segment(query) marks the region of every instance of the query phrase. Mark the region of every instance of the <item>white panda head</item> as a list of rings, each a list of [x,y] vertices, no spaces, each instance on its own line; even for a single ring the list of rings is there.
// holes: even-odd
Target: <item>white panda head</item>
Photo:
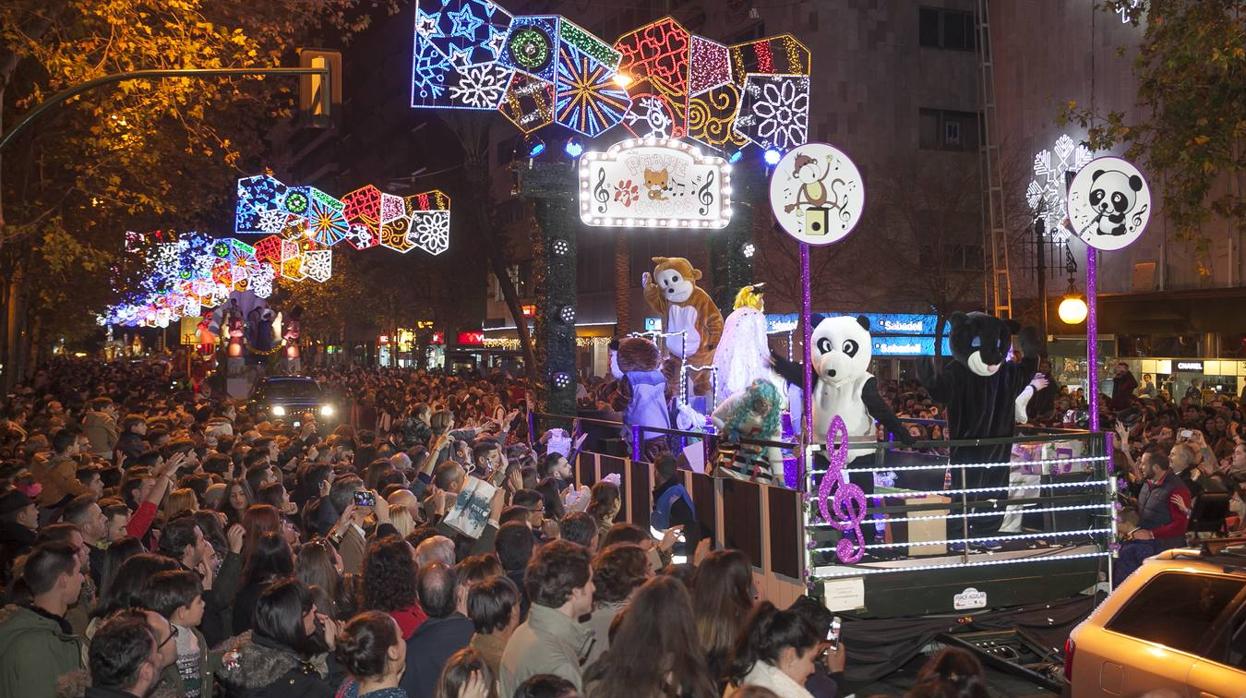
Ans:
[[[812,364],[816,377],[820,380],[835,384],[853,380],[868,371],[872,355],[872,339],[869,331],[870,325],[869,318],[863,317],[836,316],[822,319],[815,327],[811,335]]]
[[[1131,176],[1117,170],[1098,170],[1093,173],[1089,201],[1096,213],[1103,215],[1121,215],[1132,209],[1135,204],[1138,192],[1142,190],[1143,182],[1140,176],[1135,175]]]

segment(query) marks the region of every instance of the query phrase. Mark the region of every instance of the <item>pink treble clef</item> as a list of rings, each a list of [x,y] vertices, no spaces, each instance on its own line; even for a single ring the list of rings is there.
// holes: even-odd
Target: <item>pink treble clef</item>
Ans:
[[[846,480],[842,472],[847,464],[849,451],[846,423],[837,414],[830,423],[826,437],[827,452],[829,464],[827,472],[823,475],[818,492],[818,506],[823,521],[841,532],[843,536],[836,545],[836,555],[840,562],[851,564],[860,561],[864,554],[864,542],[861,524],[865,516],[866,500],[863,490],[858,486]]]

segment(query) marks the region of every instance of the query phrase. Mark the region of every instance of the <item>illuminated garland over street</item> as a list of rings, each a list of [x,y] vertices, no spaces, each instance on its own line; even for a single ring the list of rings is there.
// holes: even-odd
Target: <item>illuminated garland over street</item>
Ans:
[[[126,233],[126,257],[139,263],[139,286],[99,318],[100,324],[166,327],[184,317],[196,317],[226,301],[230,293],[250,291],[261,299],[270,297],[275,280],[328,282],[332,275],[332,248],[344,241],[356,251],[381,246],[404,254],[416,248],[437,256],[449,248],[450,198],[438,189],[405,197],[384,193],[371,184],[348,193],[339,199],[311,186],[288,186],[268,174],[238,179],[235,233],[265,235],[252,245],[237,238],[214,238],[193,231],[180,237],[169,231],[158,231],[148,236],[131,232]]]
[[[591,138],[619,125],[628,132],[620,137],[690,138],[719,151],[736,150],[751,144],[783,152],[806,142],[808,136],[810,51],[790,34],[764,38],[729,46],[692,34],[671,17],[664,18],[626,33],[611,45],[561,15],[513,15],[491,0],[424,0],[417,9],[412,70],[411,107],[438,109],[498,110],[526,135],[554,123]]]

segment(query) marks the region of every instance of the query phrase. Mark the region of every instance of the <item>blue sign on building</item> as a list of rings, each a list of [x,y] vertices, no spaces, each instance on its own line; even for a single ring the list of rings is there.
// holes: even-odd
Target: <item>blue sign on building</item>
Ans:
[[[934,339],[937,317],[933,314],[891,313],[854,313],[840,312],[827,315],[863,315],[869,319],[873,338],[873,355],[878,356],[934,356]],[[794,313],[781,314],[766,314],[768,333],[796,332],[799,328],[799,315]],[[950,349],[946,333],[948,329],[945,322],[943,345],[943,355],[950,356]]]

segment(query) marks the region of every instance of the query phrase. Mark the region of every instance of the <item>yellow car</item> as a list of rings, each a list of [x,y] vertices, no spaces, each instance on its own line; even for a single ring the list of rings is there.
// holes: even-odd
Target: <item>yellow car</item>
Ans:
[[[1191,698],[1237,698],[1246,695],[1246,539],[1207,542],[1202,549],[1171,549],[1151,558],[1118,586],[1070,635],[1065,648],[1065,674],[1072,698],[1139,696],[1150,690],[1169,689],[1173,695]]]

